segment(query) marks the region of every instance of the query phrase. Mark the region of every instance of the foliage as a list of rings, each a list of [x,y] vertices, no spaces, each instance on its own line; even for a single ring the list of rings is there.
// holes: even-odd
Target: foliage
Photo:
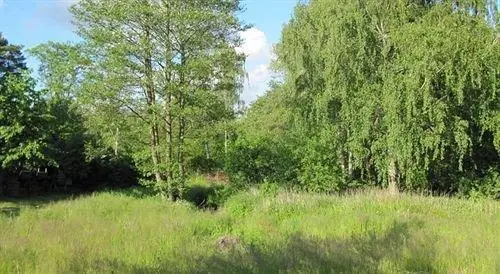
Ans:
[[[57,167],[60,172],[64,172],[66,176],[71,178],[78,183],[82,183],[88,173],[88,169],[86,165],[85,144],[88,138],[84,124],[82,115],[75,109],[70,100],[54,97],[46,101],[46,106],[47,118],[45,123],[44,132],[47,137],[47,147],[44,153],[51,161],[50,165]]]
[[[220,165],[215,159],[209,158],[203,155],[199,155],[190,159],[189,164],[190,169],[196,172],[201,173],[207,173],[205,174],[211,173],[217,171],[218,168],[219,170]]]
[[[252,184],[266,182],[274,182],[284,184],[293,184],[296,178],[296,162],[291,150],[285,144],[269,140],[259,140],[253,143],[240,138],[237,142],[232,145],[227,156],[225,169],[234,183],[239,184]]]
[[[41,101],[38,93],[34,91],[34,82],[27,73],[8,73],[0,80],[0,167],[9,169],[14,168],[18,169],[35,167],[46,158],[43,153],[46,143],[43,127],[44,123],[43,102]]]
[[[279,85],[274,83],[266,94],[255,101],[241,119],[237,121],[235,128],[236,134],[230,146],[229,152],[225,160],[225,169],[228,173],[233,183],[238,184],[275,183],[290,186],[297,184],[299,164],[297,157],[296,148],[300,146],[299,136],[296,131],[292,130],[292,115],[289,106],[289,94]]]
[[[262,122],[276,113],[289,113],[286,120],[293,123],[285,127],[295,133],[286,133],[296,138],[294,154],[301,160],[299,176],[308,189],[324,191],[338,190],[355,182],[389,186],[393,189],[429,189],[439,192],[456,192],[458,185],[455,179],[483,173],[490,168],[496,168],[499,159],[496,136],[500,127],[496,121],[500,101],[497,95],[497,83],[500,46],[496,29],[475,12],[466,12],[465,6],[477,11],[487,8],[483,4],[463,2],[459,8],[451,1],[351,1],[318,1],[298,5],[291,21],[284,27],[281,41],[277,48],[276,67],[285,73],[279,92],[288,98],[279,110],[267,113],[258,102],[255,112],[260,112]],[[277,96],[272,94],[266,98],[268,105],[276,104]],[[268,138],[276,138],[276,132],[268,132]]]
[[[500,103],[497,80],[500,69],[500,52],[497,4],[492,1],[338,0],[316,0],[298,4],[290,22],[284,26],[273,66],[281,75],[270,84],[269,90],[244,112],[239,96],[243,86],[245,57],[236,50],[241,44],[240,32],[248,28],[237,18],[242,6],[239,0],[182,1],[124,0],[80,0],[71,7],[80,44],[47,42],[28,51],[40,61],[40,91],[35,90],[36,83],[28,74],[20,46],[12,45],[0,34],[0,176],[6,170],[14,176],[22,170],[48,169],[52,176],[59,175],[66,185],[73,182],[80,187],[118,186],[146,182],[170,200],[183,198],[217,204],[241,186],[260,184],[274,193],[274,187],[328,193],[369,186],[387,187],[392,191],[425,191],[474,197],[485,196],[498,198],[498,179],[500,156]],[[230,177],[232,186],[189,188],[189,174],[224,172]]]
[[[497,169],[493,169],[488,170],[486,174],[482,177],[477,178],[462,178],[459,182],[459,190],[458,188],[459,195],[475,199],[482,198],[490,198],[498,200],[500,199],[500,173]]]
[[[4,168],[9,169],[20,169],[34,167],[44,159],[43,151],[45,143],[42,127],[43,127],[43,104],[38,93],[34,89],[34,82],[27,72],[20,46],[10,44],[0,33],[0,169]]]
[[[236,53],[235,48],[240,42],[236,32],[243,29],[235,14],[240,10],[239,1],[212,1],[205,3],[194,1],[109,1],[84,0],[71,7],[79,35],[83,38],[89,57],[84,60],[91,60],[82,89],[93,106],[103,106],[107,109],[120,113],[118,117],[110,115],[118,133],[125,125],[138,124],[140,129],[135,140],[124,140],[136,156],[136,163],[143,164],[140,168],[145,174],[154,176],[157,187],[173,198],[176,191],[182,193],[186,175],[186,159],[190,157],[187,145],[200,139],[206,144],[210,135],[205,132],[215,125],[232,117],[232,104],[237,100],[242,70],[242,57]],[[147,148],[150,154],[149,159],[145,157]],[[141,143],[130,145],[130,141]]]
[[[19,73],[26,69],[25,59],[21,51],[22,47],[17,45],[13,45],[9,43],[7,39],[0,32],[0,82],[7,75],[13,73]]]
[[[30,55],[35,57],[40,61],[39,74],[41,82],[48,91],[52,97],[70,99],[75,99],[79,95],[79,88],[87,71],[90,61],[86,56],[86,49],[80,45],[75,45],[67,43],[61,43],[50,42],[38,45],[28,50]]]
[[[304,190],[318,192],[330,193],[339,191],[344,189],[344,183],[342,171],[337,166],[335,162],[336,158],[331,155],[332,148],[326,143],[312,139],[302,151],[302,154],[300,166],[300,177],[299,177],[301,186]]]
[[[135,184],[137,175],[132,162],[127,158],[117,154],[109,160],[105,156],[98,159],[93,157],[88,149],[90,143],[95,143],[96,136],[89,132],[83,112],[83,106],[76,101],[79,72],[71,76],[71,70],[78,70],[71,61],[83,61],[75,59],[81,49],[67,45],[60,45],[53,43],[39,46],[29,51],[42,61],[41,73],[45,89],[35,90],[36,83],[29,75],[24,63],[24,58],[20,51],[21,47],[9,45],[2,36],[0,45],[2,72],[0,80],[0,159],[2,176],[7,176],[27,189],[27,196],[32,189],[37,193],[41,191],[53,191],[57,187],[71,185],[72,191],[81,190],[92,190],[105,186],[129,186]],[[4,189],[3,178],[0,178],[0,193]],[[22,179],[20,173],[29,174]],[[62,55],[69,51],[71,55]]]
[[[110,153],[93,159],[88,163],[89,175],[86,180],[91,189],[108,188],[121,188],[133,186],[138,184],[137,178],[139,177],[138,173],[131,158],[124,155],[114,155]]]
[[[207,178],[200,175],[191,177],[183,195],[183,198],[196,206],[201,209],[209,209],[216,210],[228,200],[233,195],[242,190],[235,186],[227,184],[227,182],[215,181],[207,180]]]

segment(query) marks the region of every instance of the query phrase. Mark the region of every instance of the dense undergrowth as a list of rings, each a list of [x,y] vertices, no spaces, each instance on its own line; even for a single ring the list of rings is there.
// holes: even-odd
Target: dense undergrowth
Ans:
[[[352,272],[391,273],[414,272],[491,273],[500,271],[500,230],[500,204],[495,201],[483,200],[475,201],[452,198],[405,195],[394,197],[375,190],[340,196],[275,191],[269,189],[253,189],[232,195],[216,210],[201,210],[192,203],[182,202],[171,203],[145,193],[138,189],[119,192],[105,192],[53,201],[43,200],[10,201],[0,202],[0,272],[5,273],[102,273],[106,272],[127,273],[177,273],[190,272],[233,273],[252,272],[256,273],[297,272]]]

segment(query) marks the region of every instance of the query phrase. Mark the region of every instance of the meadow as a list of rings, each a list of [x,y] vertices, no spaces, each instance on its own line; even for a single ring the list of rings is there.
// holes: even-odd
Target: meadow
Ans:
[[[488,0],[365,0],[361,1],[319,0],[309,1],[171,0],[0,0],[0,195],[27,199],[0,198],[0,273],[496,273],[500,273],[500,48],[500,1]],[[43,12],[49,21],[36,20],[36,40],[31,33],[32,10]]]
[[[346,195],[327,195],[265,190],[261,188],[248,190],[233,195],[216,210],[200,209],[189,202],[167,202],[161,198],[144,194],[140,189],[102,192],[78,197],[57,197],[50,199],[11,200],[0,202],[0,272],[5,273],[229,273],[275,273],[279,272],[350,273],[499,273],[500,266],[500,203],[488,200],[476,201],[442,197],[428,197],[405,194],[394,197],[381,190],[372,190]]]

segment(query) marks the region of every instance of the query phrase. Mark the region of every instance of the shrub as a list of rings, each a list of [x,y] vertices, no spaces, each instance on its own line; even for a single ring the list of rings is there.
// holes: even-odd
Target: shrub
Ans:
[[[135,167],[133,161],[128,157],[120,155],[114,156],[104,155],[104,156],[91,160],[90,164],[90,171],[87,179],[89,183],[88,187],[92,188],[105,187],[126,187],[133,186],[138,184],[138,172]]]
[[[500,198],[500,171],[494,168],[490,168],[484,177],[480,178],[462,178],[459,183],[459,195],[475,199],[482,198],[491,198],[499,200]]]
[[[214,172],[221,168],[221,167],[220,163],[213,159],[209,159],[202,155],[198,155],[189,161],[189,165],[190,169],[199,173],[209,173]]]
[[[200,176],[196,176],[191,178],[189,183],[185,190],[183,196],[186,200],[190,202],[199,208],[217,209],[232,195],[240,190],[238,187],[221,183],[213,183],[206,179],[206,177]]]
[[[298,165],[292,150],[282,143],[269,140],[259,140],[252,143],[245,140],[240,139],[233,145],[228,154],[226,161],[226,170],[232,182],[238,184],[243,184],[260,183],[267,181],[283,184],[288,184],[297,180],[296,170]]]
[[[330,152],[329,152],[327,147],[315,141],[311,141],[303,153],[304,154],[301,161],[300,178],[300,184],[303,189],[316,192],[329,192],[341,190],[343,186],[342,173],[336,162],[336,157]]]

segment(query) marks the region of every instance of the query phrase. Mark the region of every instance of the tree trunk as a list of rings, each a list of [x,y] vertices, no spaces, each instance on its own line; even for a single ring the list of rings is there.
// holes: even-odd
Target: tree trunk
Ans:
[[[348,151],[347,162],[348,160],[348,179],[351,180],[353,179],[353,161],[352,152],[350,151]]]
[[[398,173],[396,162],[393,160],[391,160],[388,169],[388,190],[391,195],[397,195],[399,192]]]
[[[224,152],[226,157],[227,157],[228,151],[228,140],[229,138],[227,129],[225,129],[224,132]]]
[[[161,186],[163,180],[159,169],[160,161],[158,152],[159,140],[159,134],[158,127],[157,114],[155,109],[156,105],[156,93],[154,85],[153,74],[152,55],[150,31],[148,26],[145,26],[145,39],[146,43],[145,48],[145,59],[144,61],[145,67],[146,85],[145,83],[147,98],[148,112],[151,118],[150,133],[150,139],[151,153],[153,165],[153,171],[155,175],[156,182],[158,186]]]
[[[179,176],[182,183],[184,182],[185,176],[184,152],[185,126],[185,119],[182,114],[181,114],[179,118],[179,122],[178,141],[178,158]],[[181,112],[183,112],[184,108],[183,98],[181,98],[179,104],[179,105]]]
[[[339,153],[339,163],[342,173],[343,180],[348,181],[352,178],[352,170],[351,153],[343,149]]]
[[[164,57],[165,57],[164,68],[163,67],[166,84],[164,89],[165,101],[165,108],[166,142],[167,143],[166,150],[166,172],[167,188],[168,196],[171,201],[175,201],[175,189],[173,177],[173,165],[174,161],[173,156],[173,112],[172,114],[173,94],[168,86],[171,82],[172,78],[171,66],[172,55],[169,42],[171,38],[170,25],[170,17],[169,15],[167,22],[165,22],[167,31],[166,36],[167,46],[165,46],[166,50]],[[163,1],[164,7],[168,7],[167,1]],[[170,10],[168,8],[168,14],[170,15]]]
[[[185,172],[184,146],[185,130],[185,120],[182,114],[179,120],[178,143],[178,160],[179,178],[177,188],[178,193],[180,198],[182,199],[182,191],[185,181],[186,177]],[[184,108],[183,103],[183,99],[179,100],[181,101],[179,105],[181,108],[181,112],[182,112]]]
[[[154,127],[151,127],[150,133],[151,143],[151,151],[153,166],[153,170],[157,184],[160,185],[162,182],[161,174],[158,167],[159,167],[159,163],[158,152],[157,148],[155,135],[154,131],[155,131]]]
[[[204,144],[205,151],[206,157],[206,159],[210,159],[210,154],[209,145],[208,141],[205,141]]]
[[[119,138],[119,129],[118,127],[116,128],[115,137],[114,151],[114,155],[117,156],[118,156],[118,152]]]
[[[186,131],[185,112],[185,77],[184,72],[180,71],[180,86],[178,102],[179,111],[178,140],[178,153],[177,158],[178,156],[179,181],[180,185],[177,186],[180,195],[182,195],[182,188],[185,181],[185,172],[184,153],[185,129]],[[181,66],[185,68],[186,62],[186,57],[184,51],[184,49],[181,45],[181,56],[180,58]]]
[[[352,157],[352,153],[347,149],[343,148],[341,153],[342,157],[342,166],[344,177],[344,178],[348,183],[352,178],[353,172]],[[346,135],[346,140],[349,140],[350,133],[348,129],[345,133]]]
[[[346,176],[346,161],[344,155],[345,154],[341,151],[339,152],[337,152],[338,158],[338,163],[341,169],[343,179],[345,180]]]
[[[173,175],[173,131],[172,121],[173,123],[172,114],[172,95],[168,94],[166,102],[166,132],[167,151],[166,155],[167,173],[167,179],[168,191],[169,198],[172,202],[175,198],[174,196]]]

